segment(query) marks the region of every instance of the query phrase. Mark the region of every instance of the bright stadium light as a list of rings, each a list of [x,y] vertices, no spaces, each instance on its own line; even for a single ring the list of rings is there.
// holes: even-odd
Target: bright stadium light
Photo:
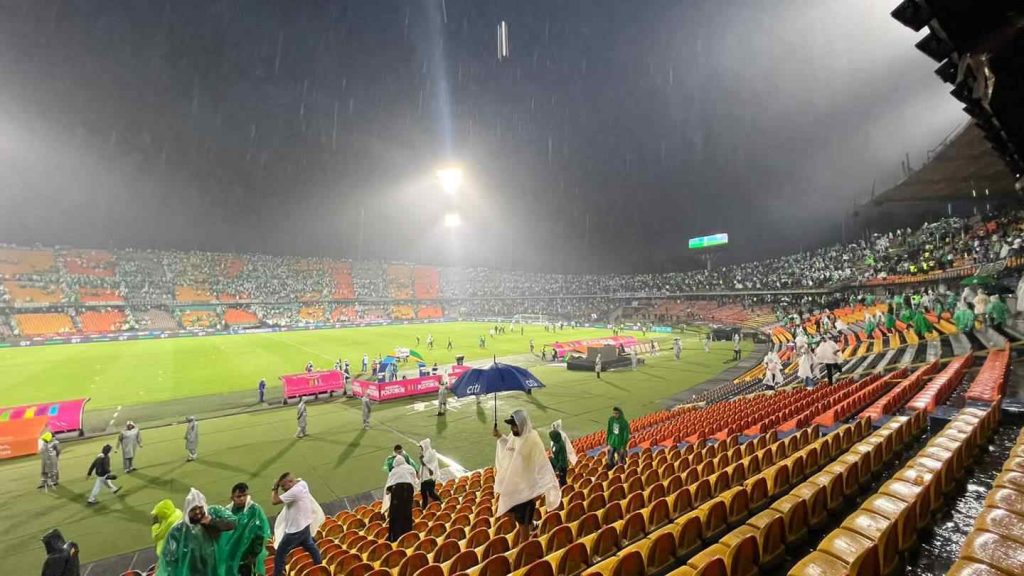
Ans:
[[[463,182],[463,172],[461,168],[455,167],[447,167],[436,170],[436,175],[440,183],[442,189],[449,194],[453,194],[459,190]]]
[[[444,226],[448,228],[455,228],[461,226],[461,218],[460,214],[456,213],[447,213],[444,217]]]

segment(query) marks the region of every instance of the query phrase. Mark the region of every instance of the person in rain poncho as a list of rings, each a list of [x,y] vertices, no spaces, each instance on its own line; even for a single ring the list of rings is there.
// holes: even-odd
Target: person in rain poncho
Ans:
[[[197,458],[198,444],[199,439],[198,424],[194,416],[189,416],[186,420],[187,423],[185,435],[185,447],[187,454],[187,461],[193,461]]]
[[[638,361],[636,347],[634,346],[629,349],[631,366],[631,370],[635,371],[637,368]]]
[[[421,451],[420,462],[420,482],[421,504],[422,508],[426,509],[432,499],[440,504],[441,500],[436,491],[436,480],[440,472],[438,455],[436,451],[432,448],[430,439],[425,439],[418,443]]]
[[[783,383],[782,368],[782,363],[775,351],[769,351],[764,358],[763,363],[765,367],[766,375],[764,381],[768,389],[773,390],[777,388]]]
[[[156,555],[159,558],[163,550],[166,539],[172,527],[183,519],[183,514],[181,510],[176,508],[170,499],[164,499],[157,503],[151,512],[152,520],[151,531],[151,535],[155,548]]]
[[[868,321],[865,322],[864,328],[865,338],[873,338],[873,334],[877,326],[875,322],[873,317],[870,317]]]
[[[129,473],[135,470],[133,462],[137,449],[142,448],[141,437],[141,432],[133,421],[127,421],[125,429],[120,432],[118,439],[118,445],[122,453],[124,473]]]
[[[502,435],[495,424],[492,433],[497,440],[496,447],[494,492],[498,497],[496,516],[511,514],[519,526],[513,545],[518,546],[528,539],[533,520],[536,504],[534,499],[543,495],[548,510],[557,510],[561,504],[561,490],[556,476],[547,457],[545,448],[539,434],[533,428],[527,413],[517,408],[504,422],[510,426],[510,434]]]
[[[307,434],[307,407],[305,403],[305,398],[301,398],[297,410],[297,431],[295,435],[296,438],[304,438]]]
[[[815,351],[815,363],[824,366],[828,380],[830,385],[834,383],[834,374],[841,372],[841,367],[842,357],[838,346],[832,339],[826,338],[820,343]]]
[[[38,488],[45,488],[54,487],[59,484],[59,461],[60,451],[59,442],[50,431],[46,431],[39,439],[37,443],[38,452],[41,459],[41,479]]]
[[[892,307],[890,305],[886,310],[884,317],[884,325],[890,332],[896,329],[896,318],[892,311]]]
[[[370,428],[370,420],[372,408],[368,392],[365,388],[362,393],[361,403],[362,427],[365,430]]]
[[[885,315],[881,309],[876,311],[873,318],[874,324],[878,327],[885,327]]]
[[[437,416],[442,416],[446,414],[447,408],[448,383],[446,377],[442,379],[441,384],[438,390],[438,409]]]
[[[595,372],[597,379],[601,379],[602,363],[601,354],[597,354],[595,361]]]
[[[814,363],[814,355],[807,343],[796,346],[796,353],[798,361],[798,370],[797,374],[802,380],[807,388],[813,387],[815,379],[815,373],[816,367]]]
[[[66,542],[59,529],[52,529],[41,537],[46,556],[41,572],[42,576],[80,576],[79,548],[75,542]]]
[[[233,486],[231,493],[231,504],[228,510],[236,525],[233,531],[222,535],[218,543],[218,553],[224,560],[228,576],[244,576],[265,575],[265,559],[267,555],[265,544],[271,533],[270,523],[260,505],[252,500],[247,483],[239,482]]]
[[[957,309],[953,316],[953,321],[960,333],[966,334],[972,332],[975,326],[975,314],[972,309],[973,304],[967,304],[960,300],[957,304]]]
[[[712,334],[709,332],[705,337],[703,343],[704,352],[709,354],[710,350],[710,346],[712,341]]]
[[[573,446],[569,437],[562,427],[562,420],[556,420],[551,425],[550,429],[557,431],[561,435],[566,446],[568,461],[570,466],[575,465],[578,460],[578,456]]]
[[[382,469],[386,472],[390,473],[394,466],[396,460],[403,459],[418,472],[419,470],[419,466],[411,456],[406,453],[400,444],[396,444],[393,448],[393,453],[386,458]]]
[[[681,353],[682,349],[681,340],[678,336],[673,341],[673,350],[674,356],[677,361],[681,359]]]
[[[218,555],[218,543],[223,533],[233,530],[236,524],[228,511],[221,506],[208,506],[204,495],[192,487],[185,499],[184,517],[171,527],[164,543],[163,549],[158,561],[156,576],[226,576],[229,572],[226,560]]]
[[[385,495],[381,510],[388,520],[388,530],[387,541],[394,543],[403,535],[412,531],[413,518],[412,514],[414,490],[418,479],[416,472],[403,458],[395,459],[395,465],[389,473],[385,487]]]
[[[1009,310],[1007,306],[1002,300],[999,295],[993,295],[986,311],[989,322],[994,328],[1002,328],[1005,324],[1008,316]]]
[[[626,460],[626,452],[630,436],[630,430],[628,421],[624,417],[620,407],[614,407],[611,416],[608,421],[606,436],[606,442],[609,448],[607,467],[611,469],[617,464],[625,464]]]
[[[567,476],[569,464],[566,447],[566,443],[561,434],[558,430],[552,429],[548,431],[551,442],[551,454],[550,459],[551,465],[554,470],[560,486],[563,487],[567,484]]]
[[[989,301],[989,297],[983,290],[979,289],[976,296],[973,301],[975,313],[977,314],[980,320],[984,321],[984,315],[988,309]]]
[[[313,497],[306,482],[301,479],[295,479],[286,471],[279,478],[272,490],[271,502],[275,505],[283,505],[283,509],[274,521],[274,544],[275,548],[274,569],[274,576],[286,576],[285,563],[291,550],[300,547],[309,553],[315,564],[322,564],[322,557],[312,537],[325,520],[325,515],[319,504]]]
[[[919,337],[923,337],[932,331],[933,329],[931,324],[922,311],[919,309],[914,311],[913,324],[915,331]]]

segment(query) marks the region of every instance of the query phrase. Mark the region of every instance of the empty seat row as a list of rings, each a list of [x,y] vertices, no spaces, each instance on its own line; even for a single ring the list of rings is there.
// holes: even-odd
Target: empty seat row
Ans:
[[[835,530],[825,537],[815,551],[798,562],[788,574],[795,576],[814,574],[848,574],[852,576],[863,574],[892,574],[898,569],[900,554],[916,546],[918,531],[930,525],[934,515],[943,507],[945,495],[953,491],[957,481],[963,477],[966,463],[998,425],[998,408],[985,410],[969,408],[963,410],[923,448],[886,482]],[[926,412],[917,410],[910,418],[923,422]],[[862,457],[859,462],[862,476],[866,460]],[[876,444],[883,444],[887,439],[883,437],[876,440]]]
[[[953,391],[960,385],[967,369],[973,365],[973,355],[965,355],[952,360],[943,371],[938,374],[928,382],[918,394],[907,403],[908,408],[914,410],[922,410],[930,412],[945,401]]]
[[[907,402],[910,398],[918,392],[923,385],[926,377],[938,371],[939,359],[922,366],[909,375],[904,377],[902,381],[861,413],[862,417],[870,417],[875,420],[879,420],[885,415],[890,413]]]
[[[1005,393],[1005,389],[1010,362],[1010,352],[1008,343],[1004,348],[990,351],[985,362],[966,392],[966,398],[971,401],[986,402],[990,403],[994,402]]]

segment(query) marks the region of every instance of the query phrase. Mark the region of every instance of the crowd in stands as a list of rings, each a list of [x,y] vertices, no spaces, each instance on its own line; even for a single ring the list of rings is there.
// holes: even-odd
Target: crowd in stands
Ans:
[[[667,300],[661,308],[633,311],[648,320],[732,322],[785,315],[784,310],[826,308],[840,291],[897,277],[915,276],[952,268],[1004,261],[1020,255],[1024,238],[1024,211],[1017,210],[975,219],[947,218],[924,226],[879,234],[845,245],[836,245],[784,257],[708,270],[655,274],[571,274],[529,273],[480,268],[439,268],[409,264],[245,254],[143,250],[101,250],[0,246],[0,307],[44,313],[68,313],[70,307],[123,306],[142,313],[136,323],[129,309],[123,321],[112,318],[108,325],[123,327],[165,325],[167,319],[156,310],[187,321],[190,328],[251,325],[254,315],[260,324],[280,325],[383,318],[512,317],[518,314],[538,314],[569,320],[609,320],[630,298],[706,292],[768,292],[734,297],[719,296],[717,305],[707,309],[688,300]],[[5,327],[21,334],[20,324],[12,315]],[[231,320],[225,320],[224,305],[234,306]],[[378,300],[371,313],[363,308]],[[204,304],[214,308],[196,313]]]

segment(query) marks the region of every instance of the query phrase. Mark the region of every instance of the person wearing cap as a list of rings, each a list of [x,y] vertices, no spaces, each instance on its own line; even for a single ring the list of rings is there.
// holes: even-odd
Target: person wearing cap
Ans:
[[[134,422],[129,420],[126,423],[125,429],[119,433],[118,442],[122,455],[124,473],[130,473],[136,469],[133,463],[137,449],[142,448],[141,439],[141,432]],[[118,448],[115,447],[115,453]]]
[[[189,416],[186,420],[187,424],[185,436],[185,446],[187,454],[187,461],[193,461],[197,458],[198,444],[198,424],[194,416]]]
[[[609,419],[606,434],[606,442],[609,447],[609,451],[607,467],[610,469],[614,468],[617,463],[625,464],[626,460],[626,452],[630,436],[629,422],[624,418],[621,408],[617,407],[613,407],[612,414]]]
[[[59,441],[53,436],[52,432],[46,431],[39,439],[37,444],[39,453],[41,460],[41,479],[38,488],[46,488],[58,486],[59,481],[59,460],[60,452]]]
[[[560,487],[564,487],[567,482],[567,477],[569,462],[567,453],[566,444],[561,434],[558,430],[552,429],[548,431],[551,444],[551,454],[550,459],[551,465],[555,472]]]
[[[501,435],[496,422],[492,434],[497,440],[496,449],[494,491],[498,496],[497,517],[509,513],[519,526],[512,546],[517,546],[528,540],[533,521],[537,497],[544,496],[548,511],[558,509],[561,504],[561,491],[557,477],[547,457],[544,445],[537,431],[533,427],[525,410],[517,409],[504,422],[510,426],[510,433]]]
[[[219,506],[209,506],[204,495],[193,487],[185,498],[184,515],[169,531],[159,558],[156,576],[222,576],[231,572],[226,565],[226,558],[216,550],[223,533],[233,531],[237,522],[226,508]]]

